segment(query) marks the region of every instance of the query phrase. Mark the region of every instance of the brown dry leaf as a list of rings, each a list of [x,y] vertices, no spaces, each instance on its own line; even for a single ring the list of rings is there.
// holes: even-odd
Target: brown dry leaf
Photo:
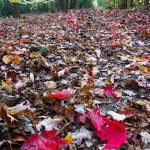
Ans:
[[[29,116],[33,115],[33,114],[35,110],[34,108],[30,108],[30,103],[28,101],[24,101],[26,102],[23,102],[13,107],[8,107],[7,105],[3,105],[3,109],[5,109],[7,115],[14,116],[14,115],[16,116],[19,115],[17,116],[24,115]]]
[[[21,38],[20,43],[24,44],[28,44],[32,43],[30,39],[22,39]]]
[[[72,105],[68,105],[70,106],[67,106],[64,112],[64,114],[65,116],[69,114],[72,114],[74,110],[73,106]]]
[[[10,78],[15,80],[17,75],[17,72],[13,70],[9,70],[11,71],[8,71],[6,76],[8,77],[6,78]]]
[[[17,65],[19,64],[21,60],[19,56],[17,55],[7,55],[3,56],[2,60],[3,60],[5,64],[7,64],[11,62]]]
[[[80,93],[75,99],[76,102],[85,103],[89,103],[91,99],[92,98],[91,93],[92,86],[89,84],[85,85],[85,86],[81,88],[81,92]]]
[[[48,68],[46,67],[51,67],[51,66],[45,58],[41,56],[40,58],[39,56],[39,61],[42,66]]]
[[[138,104],[143,107],[147,109],[144,110],[146,111],[146,110],[150,112],[150,102],[146,100],[143,101],[141,100],[137,101],[136,100],[136,104]]]
[[[127,80],[125,85],[127,89],[130,89],[138,91],[140,87],[137,81],[135,80]]]
[[[17,65],[20,63],[21,59],[18,55],[14,55],[13,57],[12,55],[11,62],[12,62]]]
[[[140,62],[149,61],[150,60],[150,56],[145,56],[143,55],[138,57],[137,56],[136,61]]]
[[[14,118],[7,114],[7,112],[5,108],[5,104],[1,104],[0,107],[0,117],[4,120],[8,127],[12,126],[13,124]]]
[[[9,64],[7,63],[11,62],[11,56],[13,55],[4,55],[2,59],[5,64]]]
[[[149,122],[148,124],[149,120],[148,122],[149,118],[149,112],[146,108],[145,104],[144,104],[141,102],[128,101],[127,105],[121,108],[121,112],[119,113],[124,114],[125,114],[127,118],[125,121],[126,122],[130,124],[132,124],[132,126],[137,128],[138,127],[144,127],[148,126]]]

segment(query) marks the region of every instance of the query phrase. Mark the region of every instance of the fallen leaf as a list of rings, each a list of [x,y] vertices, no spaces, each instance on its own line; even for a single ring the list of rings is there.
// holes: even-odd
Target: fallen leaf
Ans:
[[[41,135],[35,134],[31,135],[27,140],[21,147],[20,150],[33,150],[33,148],[39,150],[39,149],[44,150],[57,150],[57,149],[60,145],[64,145],[65,144],[63,140],[62,140],[56,135],[56,131],[55,130],[51,131],[46,131],[46,130],[42,132]]]
[[[47,81],[43,83],[45,84],[47,88],[51,89],[55,89],[57,86],[57,84],[55,82],[51,81]]]
[[[34,84],[34,73],[32,71],[30,74],[30,79]]]
[[[74,95],[76,91],[77,90],[74,90],[70,88],[66,89],[65,89],[57,91],[53,94],[48,94],[48,97],[60,99],[66,99]]]
[[[131,89],[137,91],[138,91],[140,87],[137,81],[135,80],[127,80],[125,85],[127,89]]]
[[[39,122],[36,126],[37,130],[40,131],[44,125],[45,130],[49,131],[52,130],[52,129],[57,127],[57,124],[61,122],[63,120],[61,119],[53,119],[50,117],[48,118],[43,120]]]
[[[107,142],[107,144],[101,149],[104,150],[109,149],[113,149],[119,147],[127,140],[127,136],[126,136],[124,124],[120,122],[115,120],[111,120],[105,119],[106,125],[107,126],[105,126],[99,131],[95,131],[95,134],[99,137],[100,137],[102,141]]]
[[[113,93],[113,87],[111,86],[103,86],[100,88],[104,90],[104,92],[105,96],[113,98],[115,100],[117,100],[117,96]]]
[[[73,143],[72,142],[72,137],[71,133],[68,133],[64,139],[65,142],[69,144]]]
[[[126,116],[124,114],[120,114],[112,111],[108,111],[108,114],[112,116],[113,119],[118,121],[122,121],[126,119]]]
[[[6,81],[2,80],[2,83],[1,83],[4,88],[5,88],[10,92],[12,92],[12,86],[11,88],[12,81],[11,83],[11,78],[7,79]]]
[[[150,134],[147,132],[141,132],[140,134],[142,137],[142,141],[146,144],[150,143]]]

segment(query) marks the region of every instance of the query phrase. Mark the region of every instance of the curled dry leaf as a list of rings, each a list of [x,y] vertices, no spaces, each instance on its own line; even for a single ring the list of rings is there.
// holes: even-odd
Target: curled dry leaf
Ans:
[[[4,55],[2,59],[3,60],[5,64],[7,64],[11,62],[17,65],[21,62],[21,58],[17,55]]]
[[[43,83],[45,84],[47,88],[51,89],[55,89],[57,86],[57,84],[55,82],[51,81],[47,81]]]
[[[43,120],[39,122],[36,126],[37,130],[40,131],[44,125],[45,130],[49,131],[53,129],[53,128],[57,128],[57,124],[61,122],[63,120],[61,119],[53,119],[50,117],[48,118]]]
[[[140,134],[142,137],[142,141],[146,144],[150,143],[150,134],[147,132],[141,132]]]
[[[30,74],[30,79],[34,84],[34,73],[32,71]]]
[[[81,127],[81,128],[72,133],[71,133],[73,141],[73,143],[81,144],[79,143],[81,143],[83,139],[91,139],[93,134],[92,133],[92,132],[83,127]]]
[[[7,113],[8,114],[14,116],[12,115],[17,115],[17,114],[25,112],[26,111],[33,112],[36,110],[33,108],[31,108],[31,103],[30,105],[29,101],[25,101],[13,107],[8,107],[6,106],[4,107]]]
[[[112,116],[113,119],[118,121],[122,121],[126,119],[126,116],[124,114],[120,114],[112,111],[108,111],[108,114]]]

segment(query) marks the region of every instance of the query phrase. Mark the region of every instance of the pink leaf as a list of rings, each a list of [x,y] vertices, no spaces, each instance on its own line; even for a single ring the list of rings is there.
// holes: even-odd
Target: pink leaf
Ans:
[[[59,145],[63,145],[65,144],[64,141],[63,141],[56,135],[56,131],[54,130],[52,131],[43,131],[41,135],[35,134],[31,135],[23,145],[22,145],[20,150],[36,150],[34,149],[39,150],[56,150]]]
[[[65,89],[61,90],[55,92],[57,93],[52,93],[51,95],[51,93],[47,95],[52,98],[65,99],[70,97],[75,94],[76,90],[75,90],[68,88],[69,89]]]
[[[97,131],[95,131],[95,134],[99,137],[100,137],[102,141],[106,141],[107,143],[103,148],[103,150],[112,149],[117,148],[115,147],[119,147],[127,140],[127,136],[126,136],[124,124],[120,122],[115,120],[111,120],[105,119],[105,120],[107,124],[107,126],[105,126],[101,129],[103,130]]]
[[[108,97],[115,98],[113,99],[117,100],[117,96],[113,93],[113,87],[111,86],[103,86],[100,88],[104,90],[104,94]]]
[[[86,118],[92,119],[91,120],[91,121],[93,125],[97,131],[101,130],[101,128],[105,123],[104,119],[103,118],[100,114],[97,108],[95,109],[94,109],[90,112],[87,111],[84,115],[80,116],[79,120],[82,122],[84,122]]]
[[[90,117],[93,125],[97,131],[101,130],[102,126],[106,123],[105,122],[103,118],[100,114],[98,110],[99,109],[95,109],[91,112],[90,113]]]

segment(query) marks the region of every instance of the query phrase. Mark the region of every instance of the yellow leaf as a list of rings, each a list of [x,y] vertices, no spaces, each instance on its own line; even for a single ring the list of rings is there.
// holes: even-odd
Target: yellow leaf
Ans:
[[[104,80],[105,85],[111,85],[110,81],[106,79],[107,80]]]
[[[2,83],[2,86],[8,90],[10,92],[12,92],[11,82],[11,78],[9,79],[8,79],[5,81],[2,80],[1,85]]]
[[[2,86],[7,87],[5,86],[11,85],[11,78],[10,78],[5,81],[2,80]]]
[[[143,72],[144,73],[149,73],[149,68],[144,66],[145,65],[140,65],[139,68],[139,70]]]
[[[71,144],[72,142],[72,138],[71,133],[68,133],[66,137],[64,139],[66,143]]]
[[[13,56],[11,61],[14,63],[18,65],[19,64],[21,60],[19,56],[17,55],[15,56]]]
[[[40,57],[40,53],[38,52],[34,52],[30,53],[30,55],[31,58],[36,58]]]

